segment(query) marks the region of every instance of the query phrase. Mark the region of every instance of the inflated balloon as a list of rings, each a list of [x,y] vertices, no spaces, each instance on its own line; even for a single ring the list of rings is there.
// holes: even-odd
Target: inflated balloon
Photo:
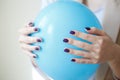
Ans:
[[[38,45],[42,48],[41,49],[40,51],[35,51],[33,52],[39,56],[36,58],[36,62],[40,69],[46,74],[55,80],[88,80],[94,75],[96,71],[99,66],[99,64],[80,64],[71,62],[71,59],[74,58],[80,58],[82,57],[66,53],[64,51],[65,48],[72,48],[78,50],[84,50],[82,49],[69,44],[63,42],[63,39],[66,38],[71,38],[85,42],[92,44],[91,43],[91,42],[78,38],[69,34],[69,33],[71,30],[75,30],[86,33],[85,28],[86,27],[96,26],[96,28],[101,29],[103,29],[102,28],[99,22],[95,16],[88,8],[81,4],[73,1],[57,1],[53,3],[44,8],[37,17],[35,21],[35,26],[40,28],[40,31],[37,33],[31,35],[33,36],[42,37],[43,41],[42,43],[36,43],[32,45]]]

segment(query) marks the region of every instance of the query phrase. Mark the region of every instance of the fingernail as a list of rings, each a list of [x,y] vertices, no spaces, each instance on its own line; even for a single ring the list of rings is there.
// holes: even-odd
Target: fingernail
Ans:
[[[32,22],[31,21],[28,25],[31,27],[35,26],[36,25]]]
[[[71,59],[72,63],[73,62],[77,61],[75,59]]]
[[[37,39],[37,42],[42,42],[41,39]]]
[[[90,30],[92,29],[89,27],[84,28],[89,31]]]
[[[36,32],[40,30],[38,28],[34,28],[34,32],[35,30]]]
[[[68,49],[64,49],[64,52],[70,52],[70,50]]]
[[[37,47],[34,49],[37,50],[37,51],[41,49]]]
[[[33,58],[37,58],[37,56],[33,56]]]
[[[69,31],[71,32],[69,33],[74,35],[75,33],[75,31]]]
[[[69,40],[68,39],[64,39],[63,42],[67,43]]]

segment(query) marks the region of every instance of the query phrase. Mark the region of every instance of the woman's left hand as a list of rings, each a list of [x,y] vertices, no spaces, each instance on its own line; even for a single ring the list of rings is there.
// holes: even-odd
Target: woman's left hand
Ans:
[[[87,27],[86,30],[86,31],[91,34],[88,34],[76,31],[72,31],[69,33],[79,38],[81,38],[88,41],[92,42],[92,44],[89,44],[81,41],[75,40],[71,38],[65,38],[63,41],[67,43],[71,44],[80,48],[87,50],[88,51],[74,50],[76,49],[66,48],[64,51],[69,53],[72,54],[79,56],[81,56],[84,58],[73,58],[71,61],[79,63],[91,63],[89,64],[103,63],[108,62],[114,60],[116,56],[115,53],[115,49],[114,49],[116,45],[112,40],[103,30],[99,30],[93,27],[91,28]],[[94,34],[96,35],[91,35]]]

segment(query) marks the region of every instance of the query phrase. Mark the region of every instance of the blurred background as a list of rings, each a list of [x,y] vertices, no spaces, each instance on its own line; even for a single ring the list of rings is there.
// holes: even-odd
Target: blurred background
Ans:
[[[0,0],[0,80],[32,80],[32,76],[31,67],[32,67],[28,56],[23,53],[19,47],[18,40],[19,35],[18,30],[23,27],[30,21],[34,20],[34,19],[38,13],[40,8],[41,3],[39,2],[42,0]]]

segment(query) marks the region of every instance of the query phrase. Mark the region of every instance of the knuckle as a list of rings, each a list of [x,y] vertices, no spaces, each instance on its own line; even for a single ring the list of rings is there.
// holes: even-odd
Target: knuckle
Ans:
[[[96,49],[95,50],[96,54],[100,54],[101,50],[100,48]]]
[[[31,37],[25,37],[24,41],[27,42],[31,41]]]
[[[102,45],[104,41],[104,39],[103,38],[99,38],[99,40],[98,41],[100,45]]]
[[[96,55],[97,56],[94,56],[96,60],[99,60],[100,56]]]
[[[29,46],[29,50],[31,51],[36,49],[38,47],[34,46]]]
[[[27,43],[31,43],[34,42],[35,38],[30,37],[26,37],[26,41]]]
[[[77,38],[80,34],[80,32],[76,31],[75,32],[75,36],[77,36]]]
[[[34,30],[37,28],[33,27],[29,27],[25,29],[30,33],[31,31],[31,33],[36,31]]]
[[[76,44],[75,40],[69,38],[69,43],[74,44]]]
[[[75,53],[79,56],[85,56],[80,52]]]
[[[100,63],[96,60],[94,60],[93,63],[95,64]]]
[[[79,47],[84,48],[85,48],[84,42],[83,44],[81,43],[79,43]]]
[[[82,55],[87,58],[88,57],[90,56],[87,54],[85,54],[83,53]]]
[[[89,60],[84,60],[83,63],[88,64],[89,62]]]
[[[84,37],[84,39],[89,39],[89,34],[86,34]]]
[[[100,60],[98,60],[97,59],[96,64],[100,63]]]
[[[76,50],[70,49],[70,53],[74,54],[79,56],[79,52]]]
[[[70,53],[75,53],[75,51],[71,49],[69,49],[70,51]]]
[[[93,46],[88,44],[85,45],[86,49],[91,50],[93,50]]]
[[[37,38],[30,37],[30,42],[36,42],[37,40]]]

